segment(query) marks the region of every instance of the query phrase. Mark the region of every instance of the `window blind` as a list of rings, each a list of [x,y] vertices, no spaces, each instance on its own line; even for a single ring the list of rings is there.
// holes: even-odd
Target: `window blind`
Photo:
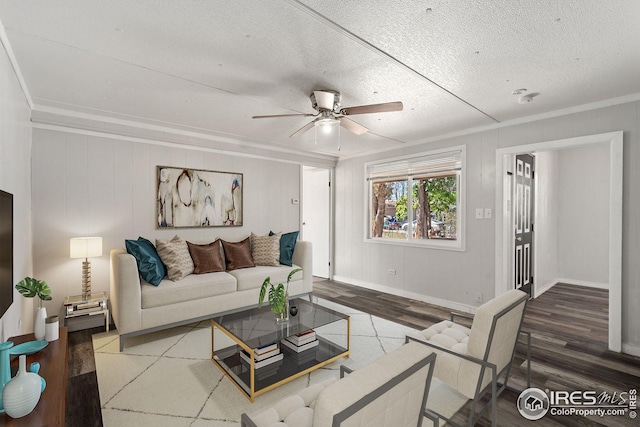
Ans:
[[[451,174],[461,170],[462,166],[462,149],[430,155],[419,156],[385,163],[372,164],[367,166],[367,181],[380,181],[404,179],[410,176],[418,178],[423,178]]]

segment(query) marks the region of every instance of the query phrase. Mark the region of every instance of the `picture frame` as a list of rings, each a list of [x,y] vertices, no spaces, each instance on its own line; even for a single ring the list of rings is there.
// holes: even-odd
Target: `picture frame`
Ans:
[[[157,166],[156,197],[156,228],[234,227],[243,225],[243,174],[239,173],[167,166]]]

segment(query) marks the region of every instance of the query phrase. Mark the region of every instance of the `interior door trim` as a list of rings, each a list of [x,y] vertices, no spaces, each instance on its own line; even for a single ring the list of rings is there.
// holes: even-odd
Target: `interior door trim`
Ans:
[[[610,180],[609,249],[609,350],[618,352],[622,352],[622,238],[623,166],[623,131],[616,131],[607,133],[584,136],[497,149],[495,161],[496,169],[496,197],[495,214],[496,221],[495,234],[495,296],[508,291],[511,279],[507,273],[511,255],[509,248],[513,240],[508,232],[509,226],[505,220],[504,185],[505,166],[503,159],[505,155],[564,149],[595,144],[608,144],[610,156]]]

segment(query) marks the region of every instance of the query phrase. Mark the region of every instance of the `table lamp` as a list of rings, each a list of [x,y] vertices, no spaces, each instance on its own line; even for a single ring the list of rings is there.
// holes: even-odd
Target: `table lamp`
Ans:
[[[84,258],[82,266],[82,296],[85,301],[91,296],[91,265],[88,258],[102,256],[102,237],[79,237],[70,239],[70,258]]]

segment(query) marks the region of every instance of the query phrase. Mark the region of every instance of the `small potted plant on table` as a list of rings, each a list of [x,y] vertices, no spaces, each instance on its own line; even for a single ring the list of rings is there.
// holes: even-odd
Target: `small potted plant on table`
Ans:
[[[267,288],[268,290],[268,299],[270,306],[272,312],[276,314],[276,320],[279,322],[286,322],[288,319],[288,286],[292,277],[298,272],[303,270],[297,267],[290,272],[287,278],[286,286],[282,283],[275,285],[271,283],[271,278],[267,277],[262,284],[259,297],[258,307],[261,308],[267,294]]]
[[[38,297],[38,310],[36,314],[34,325],[34,333],[36,340],[42,340],[45,336],[45,320],[47,316],[46,309],[42,304],[42,301],[47,301],[52,300],[50,288],[46,282],[29,277],[26,277],[15,285],[16,289],[26,298],[31,298]]]

